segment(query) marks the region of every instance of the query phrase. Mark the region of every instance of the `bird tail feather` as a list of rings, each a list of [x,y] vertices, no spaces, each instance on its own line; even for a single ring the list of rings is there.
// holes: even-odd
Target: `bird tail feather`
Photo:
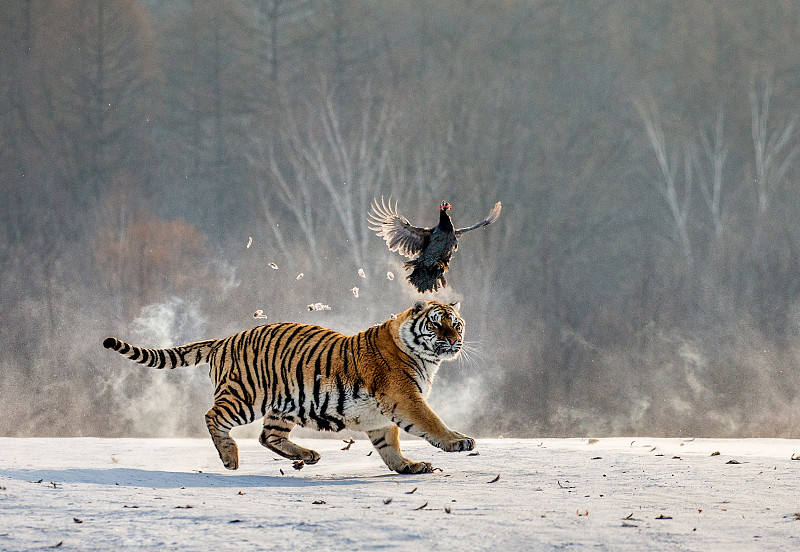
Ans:
[[[431,267],[424,265],[418,257],[404,263],[405,268],[413,269],[411,273],[407,276],[407,280],[421,293],[428,291],[438,291],[440,287],[446,287],[447,283],[444,274],[446,268],[443,263],[438,263]]]

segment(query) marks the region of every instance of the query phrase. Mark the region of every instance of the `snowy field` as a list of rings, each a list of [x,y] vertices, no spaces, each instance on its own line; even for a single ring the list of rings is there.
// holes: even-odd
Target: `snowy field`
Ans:
[[[701,551],[800,550],[800,462],[791,459],[800,453],[799,440],[753,439],[738,440],[617,438],[602,439],[478,440],[476,453],[444,453],[419,440],[403,441],[404,452],[412,459],[431,461],[442,470],[428,475],[399,475],[388,471],[367,440],[357,440],[346,450],[342,440],[297,439],[322,454],[320,463],[297,470],[251,439],[239,438],[241,469],[232,473],[223,468],[210,439],[72,439],[0,438],[0,550],[325,550],[631,550],[696,550]]]

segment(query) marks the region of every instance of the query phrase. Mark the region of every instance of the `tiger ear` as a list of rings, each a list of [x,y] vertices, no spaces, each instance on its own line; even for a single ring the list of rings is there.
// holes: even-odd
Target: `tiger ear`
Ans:
[[[412,308],[412,314],[416,314],[420,312],[424,309],[427,304],[426,301],[418,299],[414,301]]]
[[[460,301],[453,303],[450,304],[450,306],[452,306],[454,310],[458,312],[460,309],[461,302]]]

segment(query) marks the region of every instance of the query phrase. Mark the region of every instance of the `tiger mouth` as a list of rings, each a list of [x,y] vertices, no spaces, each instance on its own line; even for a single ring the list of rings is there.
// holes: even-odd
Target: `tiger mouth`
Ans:
[[[436,344],[435,349],[437,356],[455,356],[460,352],[461,348],[461,344],[459,343],[453,344],[440,342]]]

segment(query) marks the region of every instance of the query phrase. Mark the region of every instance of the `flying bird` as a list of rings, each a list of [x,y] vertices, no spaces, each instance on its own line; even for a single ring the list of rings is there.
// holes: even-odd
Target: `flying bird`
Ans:
[[[397,203],[392,207],[390,198],[388,207],[382,199],[380,204],[373,198],[372,212],[368,213],[369,228],[383,238],[391,251],[396,251],[410,259],[404,263],[404,267],[413,271],[406,278],[421,294],[428,290],[435,291],[446,286],[445,272],[449,267],[449,262],[453,253],[458,247],[458,238],[466,232],[491,224],[500,216],[501,203],[497,202],[484,220],[467,228],[455,229],[448,212],[453,207],[444,200],[440,206],[440,218],[437,226],[433,228],[423,228],[414,226],[404,217],[397,213]]]

